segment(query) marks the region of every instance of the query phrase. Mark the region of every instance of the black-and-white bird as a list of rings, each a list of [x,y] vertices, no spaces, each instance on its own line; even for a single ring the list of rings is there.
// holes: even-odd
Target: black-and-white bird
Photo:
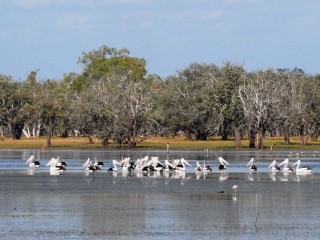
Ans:
[[[226,170],[226,166],[224,165],[229,165],[229,164],[226,160],[221,157],[219,157],[218,160],[220,164],[219,166],[219,170],[222,171]]]
[[[35,159],[34,155],[31,155],[26,162],[26,164],[29,164],[29,167],[35,168],[40,167],[40,163],[39,161],[35,161]]]

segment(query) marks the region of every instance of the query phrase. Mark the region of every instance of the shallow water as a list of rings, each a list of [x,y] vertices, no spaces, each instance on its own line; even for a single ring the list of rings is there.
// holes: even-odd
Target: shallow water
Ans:
[[[290,155],[287,151],[275,152],[260,151],[254,152],[236,151],[224,152],[182,151],[170,152],[170,158],[184,157],[193,167],[188,167],[186,173],[178,174],[171,173],[167,174],[125,174],[120,172],[112,174],[106,171],[113,159],[129,156],[133,159],[147,155],[152,156],[159,156],[162,160],[168,158],[165,152],[157,151],[98,151],[66,150],[60,151],[52,150],[43,152],[36,150],[5,150],[0,152],[0,224],[1,228],[0,239],[171,239],[318,239],[320,222],[319,194],[320,184],[320,164],[317,152],[291,153],[290,162],[298,158],[304,163],[313,166],[314,170],[312,174],[302,175],[296,174],[270,173],[267,167],[273,159],[281,160]],[[66,174],[58,176],[50,176],[46,163],[50,158],[59,156],[68,163]],[[86,175],[82,166],[87,157],[95,157],[105,162],[105,169],[93,175]],[[195,174],[195,161],[203,161],[214,168],[213,173],[203,174]],[[24,162],[32,152],[41,163],[40,169],[29,169]],[[219,173],[217,169],[217,156],[223,156],[230,164],[225,173]],[[245,166],[251,156],[255,156],[258,171],[250,174]],[[238,184],[236,191],[232,188]]]

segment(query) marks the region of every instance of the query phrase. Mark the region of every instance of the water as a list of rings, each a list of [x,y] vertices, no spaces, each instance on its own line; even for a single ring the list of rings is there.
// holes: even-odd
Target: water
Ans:
[[[169,156],[163,151],[103,151],[81,150],[47,150],[43,152],[36,150],[1,150],[0,155],[0,239],[179,239],[318,239],[320,220],[319,195],[320,183],[320,160],[318,152],[311,152],[261,151],[171,151]],[[110,166],[112,159],[119,160],[123,157],[139,158],[146,155],[159,156],[161,160],[184,157],[192,166],[187,168],[186,173],[178,174],[139,174],[109,173],[105,170]],[[312,166],[314,170],[312,174],[302,175],[296,174],[270,173],[267,167],[273,159],[281,160],[290,156],[290,163],[300,158],[303,163]],[[50,176],[46,164],[50,158],[58,156],[67,163],[67,173],[59,176]],[[93,175],[86,175],[82,166],[88,157],[95,157],[105,163],[104,169]],[[195,161],[204,161],[214,169],[213,173],[203,174],[195,174]],[[25,163],[30,154],[34,154],[41,164],[41,168],[30,170]],[[225,173],[219,173],[217,159],[220,155],[230,163]],[[245,165],[251,156],[255,156],[258,172],[250,173]],[[236,191],[232,188],[238,184]]]

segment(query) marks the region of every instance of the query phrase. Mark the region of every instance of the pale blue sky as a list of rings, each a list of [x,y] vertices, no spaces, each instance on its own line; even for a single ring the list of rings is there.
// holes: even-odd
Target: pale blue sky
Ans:
[[[65,73],[82,71],[76,62],[82,53],[96,49],[103,45],[119,49],[126,48],[131,52],[131,56],[145,58],[149,73],[167,77],[195,62],[204,63],[213,63],[221,67],[226,60],[243,66],[247,71],[270,68],[290,68],[299,67],[311,74],[320,73],[320,0],[314,0],[151,0],[0,0],[0,73],[12,76],[15,80],[25,79],[31,70],[40,69],[38,78],[48,78],[61,79]]]

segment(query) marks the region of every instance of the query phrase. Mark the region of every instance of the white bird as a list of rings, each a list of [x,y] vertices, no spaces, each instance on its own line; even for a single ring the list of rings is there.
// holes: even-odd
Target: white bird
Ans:
[[[280,168],[277,164],[276,166],[276,160],[271,161],[273,162],[267,167],[272,169],[270,170],[273,172],[279,172],[280,170]]]
[[[97,158],[95,158],[95,161],[94,166],[99,168],[100,170],[103,166],[105,164],[101,161],[97,161]]]
[[[57,164],[59,163],[59,159],[57,158],[58,159],[54,158],[50,158],[52,159],[47,163],[47,166],[50,166],[50,175],[59,175],[64,173],[66,169],[65,168],[64,166],[60,165],[58,166]]]
[[[222,171],[226,170],[226,166],[224,165],[229,165],[229,163],[221,157],[219,157],[218,159],[219,163],[220,161],[219,170]]]
[[[202,171],[202,168],[199,162],[197,160],[196,165],[196,166],[195,170],[198,171]]]
[[[186,166],[184,165],[187,165],[191,167],[191,165],[183,158],[181,158],[180,161],[180,163],[176,166],[175,171],[184,171],[182,172],[186,171]]]
[[[36,167],[40,167],[40,162],[39,161],[35,161],[35,159],[34,155],[31,155],[27,161],[26,160],[26,164],[29,164],[29,167],[33,167],[31,168]]]
[[[254,157],[251,157],[250,161],[248,162],[247,167],[249,167],[249,170],[253,171],[257,171],[257,169],[256,165],[253,164],[255,160]]]
[[[171,171],[175,170],[174,166],[167,160],[165,160],[165,166],[164,171],[168,172]]]
[[[313,169],[312,168],[308,166],[304,166],[300,168],[300,164],[301,162],[302,161],[298,160],[292,165],[293,166],[291,167],[296,166],[296,173],[311,173]]]
[[[207,165],[206,166],[205,160],[202,168],[200,164],[197,160],[196,165],[196,166],[195,170],[198,171],[208,172],[212,172],[212,170],[211,166]]]
[[[90,157],[89,157],[85,163],[84,162],[83,166],[85,169],[87,174],[89,174],[93,173],[97,170],[100,170],[96,168],[98,167],[92,166],[92,161]]]
[[[117,172],[117,165],[121,166],[121,165],[118,161],[114,160],[113,161],[113,166],[115,167],[111,167],[106,171],[111,172]]]
[[[279,167],[283,165],[283,167],[282,171],[285,173],[293,172],[293,169],[287,165],[289,164],[289,160],[287,157],[284,161],[279,164]]]
[[[235,192],[235,194],[236,194],[238,186],[239,185],[235,185],[232,187]]]

